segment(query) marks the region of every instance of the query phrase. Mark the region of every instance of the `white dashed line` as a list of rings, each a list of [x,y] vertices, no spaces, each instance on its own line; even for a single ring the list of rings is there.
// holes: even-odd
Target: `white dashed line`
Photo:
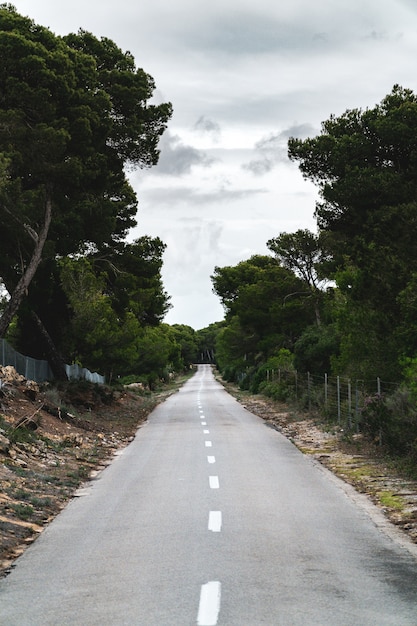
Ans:
[[[210,464],[214,464],[216,461],[215,456],[207,456],[208,463]]]
[[[205,447],[212,447],[212,442],[207,440],[205,442]]]
[[[205,434],[209,434],[211,432],[207,429],[206,429],[202,432]]]
[[[205,426],[208,424],[205,422],[201,422],[201,425]]]
[[[219,480],[218,476],[209,476],[209,484],[211,489],[218,489],[219,487]]]
[[[210,511],[209,516],[208,526],[208,530],[212,531],[213,532],[219,532],[221,531],[222,523],[222,515],[221,511]]]
[[[200,600],[197,621],[197,626],[215,626],[217,625],[220,608],[221,598],[221,583],[217,581],[211,581],[201,586]]]

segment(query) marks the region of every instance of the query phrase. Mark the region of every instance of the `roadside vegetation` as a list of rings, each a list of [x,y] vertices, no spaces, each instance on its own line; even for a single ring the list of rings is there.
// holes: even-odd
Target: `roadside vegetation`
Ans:
[[[392,456],[401,457],[410,468],[417,468],[417,262],[417,99],[412,91],[395,85],[393,89],[374,109],[349,110],[339,117],[332,116],[322,124],[321,134],[313,138],[288,140],[289,158],[298,164],[303,176],[317,185],[320,197],[315,208],[317,234],[304,230],[278,234],[266,243],[271,255],[254,256],[231,267],[216,267],[212,277],[213,287],[224,307],[226,320],[216,337],[216,358],[223,377],[254,393],[261,392],[277,400],[296,403],[299,408],[325,415],[328,421],[351,435],[360,432],[377,442]]]

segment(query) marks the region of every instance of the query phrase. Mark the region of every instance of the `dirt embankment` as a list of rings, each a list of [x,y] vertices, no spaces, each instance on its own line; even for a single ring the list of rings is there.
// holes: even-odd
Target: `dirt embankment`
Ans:
[[[160,394],[146,394],[141,390],[126,389],[117,391],[95,385],[71,383],[59,390],[52,388],[40,390],[37,385],[16,374],[12,368],[0,368],[0,515],[0,577],[8,573],[15,560],[76,493],[81,484],[94,476],[110,462],[115,452],[129,443],[137,429],[156,405],[177,389],[181,381]],[[359,491],[368,495],[383,510],[387,517],[417,544],[417,481],[408,480],[396,473],[379,454],[379,450],[358,437],[347,440],[340,433],[328,431],[312,420],[291,413],[287,406],[278,404],[261,396],[252,396],[227,384],[227,389],[249,410],[264,419],[267,425],[277,429],[294,442],[304,453],[309,454]]]

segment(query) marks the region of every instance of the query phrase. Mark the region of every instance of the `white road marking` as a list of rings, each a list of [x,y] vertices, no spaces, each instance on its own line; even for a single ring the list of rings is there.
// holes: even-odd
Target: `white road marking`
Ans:
[[[216,461],[215,456],[207,456],[208,463],[210,464],[214,464]]]
[[[212,531],[213,532],[219,532],[221,531],[222,523],[222,515],[221,511],[210,511],[209,516],[208,526],[208,530]]]
[[[215,626],[217,625],[220,608],[221,598],[221,583],[217,581],[211,581],[201,586],[200,600],[197,621],[197,626]]]
[[[205,426],[208,424],[206,422],[202,422],[201,425]]]
[[[218,476],[209,476],[209,484],[211,489],[218,489],[219,487],[219,480]]]
[[[207,429],[204,429],[203,433],[205,434],[209,434],[211,432]]]
[[[212,447],[212,442],[207,440],[205,442],[205,447]]]

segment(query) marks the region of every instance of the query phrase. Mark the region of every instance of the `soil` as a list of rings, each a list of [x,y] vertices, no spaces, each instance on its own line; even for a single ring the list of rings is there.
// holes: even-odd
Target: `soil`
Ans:
[[[112,459],[116,452],[128,444],[154,407],[179,388],[185,378],[173,382],[162,391],[152,393],[140,387],[115,389],[86,383],[68,383],[58,388],[46,387],[42,388],[18,375],[13,368],[0,368],[0,577],[9,573],[15,561],[77,492],[81,485],[96,476]],[[403,477],[381,457],[381,451],[358,436],[348,439],[339,432],[329,432],[325,425],[299,414],[292,413],[286,405],[276,403],[262,396],[252,396],[228,384],[227,389],[249,410],[264,419],[267,425],[279,430],[306,454],[310,455],[359,491],[368,495],[383,511],[389,520],[417,544],[417,482]]]

